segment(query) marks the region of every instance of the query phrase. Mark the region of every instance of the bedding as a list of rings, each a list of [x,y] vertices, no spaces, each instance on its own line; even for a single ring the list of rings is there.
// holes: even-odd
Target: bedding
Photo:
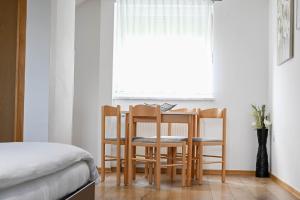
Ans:
[[[98,173],[93,159],[91,154],[77,147],[69,145],[52,143],[35,143],[28,142],[24,143],[0,143],[0,191],[4,191],[4,190],[20,184],[27,183],[34,180],[57,173],[74,165],[81,162],[85,162],[87,164],[89,171],[89,176],[88,181],[98,181]]]
[[[0,200],[41,200],[60,199],[72,193],[83,186],[89,181],[90,175],[89,167],[86,163],[82,161],[56,173],[46,176],[14,186],[6,189],[0,190]]]

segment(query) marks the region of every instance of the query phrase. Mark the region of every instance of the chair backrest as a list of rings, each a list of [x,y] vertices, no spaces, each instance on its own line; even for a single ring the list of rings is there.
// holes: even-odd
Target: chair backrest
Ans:
[[[129,108],[130,113],[134,118],[143,117],[150,117],[156,118],[159,114],[159,117],[161,113],[160,108],[159,106],[140,105],[135,105],[137,106],[130,106],[130,110]]]
[[[103,105],[105,106],[102,106],[102,121],[101,125],[102,137],[103,141],[106,137],[106,118],[109,117],[116,117],[117,121],[116,126],[116,132],[117,140],[120,141],[121,141],[121,107],[118,105],[115,107],[107,105]]]
[[[227,113],[227,109],[225,107],[224,109],[212,108],[213,109],[208,109],[204,110],[198,109],[198,120],[197,118],[198,124],[197,122],[198,126],[197,129],[198,137],[201,136],[201,128],[200,130],[201,119],[222,119],[222,139],[225,143],[226,139],[226,126],[227,116],[226,118]]]
[[[141,120],[144,122],[148,122],[146,121],[149,120],[149,122],[155,122],[156,124],[156,129],[157,145],[160,145],[161,127],[161,113],[160,106],[155,106],[157,107],[145,105],[137,105],[135,106],[130,106],[129,109],[129,141],[133,140],[131,139],[136,136],[136,121]]]

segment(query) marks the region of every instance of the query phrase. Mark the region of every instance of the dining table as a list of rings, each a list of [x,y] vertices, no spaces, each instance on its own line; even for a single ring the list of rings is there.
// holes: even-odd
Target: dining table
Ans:
[[[196,126],[197,112],[193,111],[183,112],[170,112],[166,111],[168,112],[161,112],[161,123],[167,123],[171,124],[174,123],[183,124],[187,124],[188,126],[187,139],[188,137],[187,144],[187,172],[186,186],[191,186],[192,184],[192,154],[193,144],[192,140],[195,135],[197,127]],[[127,111],[123,111],[122,114],[125,115],[125,122],[126,126],[125,131],[125,151],[126,155],[129,155],[128,154],[129,146],[129,112]],[[133,122],[136,123],[154,123],[153,119],[151,119],[143,117],[139,117]],[[125,163],[123,164],[125,164],[124,169],[125,167],[125,185],[128,185],[128,156],[126,156],[124,159]]]

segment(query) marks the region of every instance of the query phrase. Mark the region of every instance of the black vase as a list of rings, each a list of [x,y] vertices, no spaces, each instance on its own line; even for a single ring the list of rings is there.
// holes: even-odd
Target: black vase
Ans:
[[[256,177],[260,177],[264,178],[265,177],[269,177],[269,173],[268,158],[267,148],[266,147],[268,135],[268,129],[257,129],[257,136],[259,145],[257,154],[256,169]]]

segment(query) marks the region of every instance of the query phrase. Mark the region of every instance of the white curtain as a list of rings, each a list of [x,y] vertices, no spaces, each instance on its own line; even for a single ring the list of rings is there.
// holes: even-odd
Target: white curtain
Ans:
[[[115,7],[115,22],[114,59],[113,98],[169,98],[173,99],[180,98],[213,98],[212,49],[213,23],[213,0],[117,0]]]

